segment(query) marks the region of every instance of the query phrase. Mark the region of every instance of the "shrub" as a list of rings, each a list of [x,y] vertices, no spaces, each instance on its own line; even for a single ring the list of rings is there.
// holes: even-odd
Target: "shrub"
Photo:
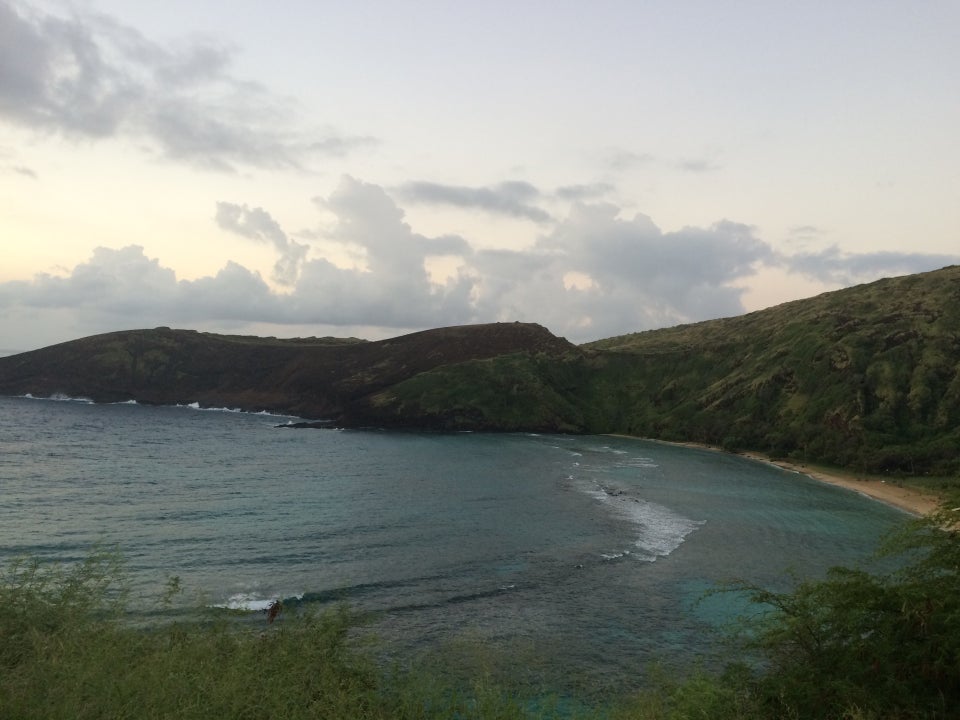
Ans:
[[[833,568],[825,580],[801,583],[790,592],[780,593],[743,585],[734,589],[749,592],[754,603],[766,611],[749,626],[749,648],[760,656],[764,670],[752,680],[752,693],[767,716],[809,718],[874,717],[881,718],[952,718],[960,704],[960,512],[947,505],[935,514],[918,521],[886,543],[881,554],[900,558],[895,570],[872,574],[858,569]]]

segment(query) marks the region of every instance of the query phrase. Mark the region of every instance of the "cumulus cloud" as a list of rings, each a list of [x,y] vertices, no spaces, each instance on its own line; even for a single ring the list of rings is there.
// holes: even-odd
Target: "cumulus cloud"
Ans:
[[[805,274],[825,283],[846,284],[874,279],[882,275],[924,271],[960,261],[950,256],[882,252],[852,255],[833,248],[818,252],[786,255],[776,251],[749,226],[724,219],[712,225],[664,232],[645,214],[626,215],[611,203],[576,203],[528,248],[511,250],[477,250],[464,238],[454,235],[425,236],[409,226],[403,209],[383,187],[345,176],[331,194],[316,201],[334,218],[323,234],[324,242],[360,252],[358,267],[341,267],[330,257],[308,256],[266,209],[219,202],[215,219],[220,227],[247,239],[272,245],[279,259],[274,273],[290,270],[283,292],[275,290],[255,271],[229,261],[216,275],[185,281],[135,245],[120,249],[97,248],[90,259],[61,276],[41,274],[28,281],[0,283],[0,336],[13,337],[41,328],[45,317],[72,328],[64,338],[127,327],[174,325],[226,332],[254,326],[259,333],[285,335],[284,327],[311,334],[363,333],[362,328],[377,328],[377,336],[453,324],[516,320],[538,322],[576,342],[682,323],[743,313],[744,280],[764,265]],[[431,278],[426,266],[436,256],[447,256],[455,268],[442,283]]]
[[[39,273],[30,281],[0,283],[0,310],[8,310],[17,306],[34,310],[47,309],[70,309],[88,319],[98,320],[104,325],[103,330],[163,324],[226,320],[239,321],[278,320],[278,298],[258,274],[229,261],[217,275],[192,281],[178,280],[174,270],[162,266],[157,258],[147,258],[141,246],[132,245],[120,249],[96,248],[90,260],[75,267],[65,277]]]
[[[39,274],[32,281],[0,284],[0,315],[18,308],[76,311],[88,320],[101,318],[105,329],[159,324],[216,327],[226,323],[396,328],[397,332],[436,326],[498,320],[537,321],[576,341],[741,311],[739,292],[729,284],[748,273],[771,252],[746,226],[723,221],[710,228],[664,233],[645,215],[622,219],[616,206],[605,204],[581,204],[529,249],[475,251],[465,239],[454,235],[430,237],[415,232],[406,221],[404,212],[382,187],[344,176],[336,189],[320,202],[336,219],[326,234],[327,241],[362,250],[363,268],[341,268],[328,258],[296,256],[299,272],[284,294],[271,289],[257,273],[230,262],[215,276],[183,281],[136,245],[118,250],[100,248],[63,278]],[[215,219],[219,226],[245,238],[271,244],[282,261],[296,245],[266,209],[219,202]],[[442,283],[432,281],[426,267],[429,257],[454,256],[460,268]]]
[[[416,203],[437,204],[477,210],[542,223],[552,219],[547,212],[533,204],[540,196],[539,190],[531,184],[523,181],[508,181],[489,187],[475,187],[448,185],[423,181],[409,182],[400,188],[399,193],[404,200]]]
[[[68,18],[37,11],[17,11],[8,0],[0,0],[0,120],[31,129],[71,137],[94,139],[123,135],[133,137],[167,158],[209,168],[230,171],[239,165],[298,168],[304,154],[340,155],[373,142],[371,138],[342,137],[334,133],[308,138],[296,130],[291,104],[276,97],[258,85],[235,78],[229,73],[233,52],[224,46],[198,42],[172,47],[163,46],[104,15],[76,11]]]
[[[709,228],[688,228],[665,234],[645,214],[623,219],[618,207],[608,204],[580,204],[530,251],[519,253],[484,253],[477,264],[485,289],[478,301],[484,315],[497,313],[500,320],[504,310],[522,315],[520,319],[536,320],[574,339],[598,337],[743,312],[740,289],[732,284],[754,272],[755,266],[774,256],[770,247],[755,236],[749,227],[724,220]]]
[[[110,314],[115,313],[136,315],[156,309],[163,313],[170,309],[170,300],[177,286],[173,270],[161,267],[156,259],[146,259],[141,246],[130,246],[119,250],[98,247],[88,262],[79,264],[65,278],[44,273],[36,275],[31,282],[11,282],[0,285],[0,306],[8,307],[15,304],[33,308],[72,308]]]
[[[409,328],[470,322],[475,317],[469,301],[474,280],[462,273],[441,285],[431,282],[425,264],[427,257],[441,255],[469,256],[472,250],[464,239],[454,235],[429,237],[414,232],[405,220],[403,211],[382,187],[345,176],[331,196],[319,202],[337,217],[329,235],[334,241],[363,249],[366,267],[362,270],[338,268],[327,259],[310,260],[306,263],[292,300],[297,304],[302,317],[311,321],[350,325],[371,325]]]
[[[268,212],[259,207],[251,209],[246,206],[223,202],[218,202],[215,220],[220,228],[247,238],[272,244],[279,253],[279,257],[275,264],[273,275],[275,281],[282,285],[291,285],[295,283],[309,248],[306,244],[298,243],[290,238]]]
[[[174,270],[145,255],[143,247],[133,245],[119,249],[97,248],[90,259],[61,276],[40,273],[31,280],[0,283],[0,336],[37,336],[39,325],[29,328],[16,324],[16,318],[44,316],[71,327],[68,337],[122,328],[167,325],[221,329],[253,324],[280,326],[355,327],[395,328],[399,332],[435,326],[469,323],[477,320],[473,299],[475,278],[463,272],[440,284],[431,280],[425,265],[428,258],[443,255],[465,257],[473,252],[464,239],[453,235],[431,237],[414,232],[404,218],[404,213],[381,187],[345,177],[324,204],[337,218],[329,239],[364,250],[366,268],[343,268],[322,257],[305,259],[298,254],[303,246],[293,242],[275,219],[264,209],[219,202],[215,219],[219,226],[248,239],[272,244],[282,262],[295,256],[299,271],[285,292],[274,291],[257,272],[230,261],[215,275],[192,280],[178,279]]]

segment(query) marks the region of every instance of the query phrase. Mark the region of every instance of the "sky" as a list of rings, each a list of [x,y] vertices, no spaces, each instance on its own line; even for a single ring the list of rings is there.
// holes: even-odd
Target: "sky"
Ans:
[[[955,0],[729,1],[713,0],[444,2],[188,0],[0,0],[0,353],[22,351],[102,332],[160,326],[239,334],[384,338],[432,327],[496,321],[536,322],[577,343],[626,333],[739,314],[851,285],[960,263],[960,4]]]

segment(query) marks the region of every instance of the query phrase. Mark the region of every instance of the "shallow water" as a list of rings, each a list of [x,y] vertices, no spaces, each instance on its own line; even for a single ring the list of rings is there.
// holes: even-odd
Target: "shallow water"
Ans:
[[[805,477],[730,455],[624,438],[297,430],[277,428],[286,418],[192,409],[0,397],[0,560],[25,555],[64,560],[82,559],[97,544],[119,547],[125,557],[136,597],[144,608],[154,601],[168,576],[179,575],[190,603],[258,609],[279,597],[289,606],[319,606],[343,600],[373,614],[372,630],[399,652],[420,651],[465,638],[509,654],[523,653],[527,666],[548,684],[557,676],[590,686],[629,687],[655,659],[682,662],[713,647],[710,630],[730,618],[730,603],[696,601],[714,584],[737,577],[765,584],[784,584],[786,570],[816,576],[833,564],[853,564],[867,557],[881,535],[906,518],[897,510]]]

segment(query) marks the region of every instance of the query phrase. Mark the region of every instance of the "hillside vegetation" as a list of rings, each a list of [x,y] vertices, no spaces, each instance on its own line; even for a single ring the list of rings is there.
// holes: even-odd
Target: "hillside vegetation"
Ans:
[[[125,331],[98,335],[0,359],[0,394],[15,395],[86,397],[98,402],[136,401],[147,404],[199,404],[204,407],[228,407],[254,411],[266,410],[312,418],[338,418],[358,399],[401,380],[439,366],[521,351],[556,352],[574,347],[535,324],[497,323],[471,326],[435,329],[377,342],[329,338],[284,339],[221,335],[166,328]]]
[[[0,360],[0,393],[45,396],[58,393],[104,401],[135,400],[148,403],[190,403],[289,413],[354,427],[372,426],[444,430],[535,431],[629,434],[676,441],[692,441],[878,473],[956,475],[960,466],[960,265],[933,272],[887,279],[740,316],[612,338],[577,347],[536,324],[502,323],[430,330],[379,342],[309,338],[290,340],[222,336],[161,328],[96,336]]]
[[[441,367],[383,390],[370,398],[371,409],[384,425],[417,420],[428,426],[521,429],[525,417],[576,432],[615,432],[669,440],[692,441],[875,472],[954,475],[960,468],[960,267],[952,266],[935,272],[888,279],[736,317],[611,338],[580,347],[580,352],[550,357],[530,353]]]

